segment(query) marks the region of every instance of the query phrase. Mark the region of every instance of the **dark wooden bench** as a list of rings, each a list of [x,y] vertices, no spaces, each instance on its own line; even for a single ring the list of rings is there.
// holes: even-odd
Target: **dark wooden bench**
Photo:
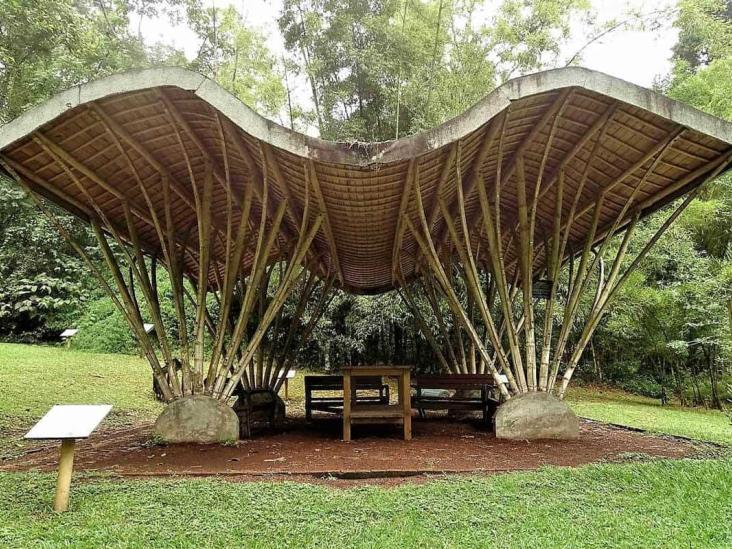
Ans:
[[[494,394],[495,384],[492,375],[470,374],[453,374],[449,375],[424,375],[412,377],[412,386],[415,392],[412,397],[412,407],[418,410],[421,417],[425,417],[425,410],[482,411],[483,419],[487,426],[493,426],[493,416],[498,405],[498,400]],[[444,394],[444,391],[450,391],[449,396]],[[437,390],[442,394],[434,394]]]
[[[304,377],[305,395],[305,404],[306,420],[311,421],[313,410],[341,415],[343,408],[343,377],[339,375],[312,375]],[[383,383],[382,378],[378,376],[358,377],[352,389],[356,403],[361,404],[379,404],[383,405],[389,403],[389,386]],[[336,395],[317,395],[325,391],[341,393]],[[362,391],[377,391],[379,394],[358,394]]]
[[[277,409],[277,396],[272,390],[264,389],[245,390],[240,383],[234,394],[238,397],[235,402],[233,408],[239,419],[240,431],[240,439],[251,438],[252,434],[252,424],[255,417],[260,417],[268,423],[270,429],[274,429],[276,425]]]

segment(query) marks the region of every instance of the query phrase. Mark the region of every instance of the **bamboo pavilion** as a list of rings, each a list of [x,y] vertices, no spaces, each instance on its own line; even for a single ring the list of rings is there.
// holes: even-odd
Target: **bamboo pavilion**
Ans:
[[[64,91],[0,129],[0,169],[24,187],[53,221],[51,202],[90,223],[112,277],[105,276],[84,248],[72,242],[131,325],[167,401],[198,393],[226,401],[238,387],[277,389],[292,363],[291,355],[262,356],[262,342],[274,330],[281,330],[284,341],[307,338],[333,287],[360,294],[400,290],[445,371],[492,374],[504,399],[528,392],[550,392],[562,397],[596,325],[618,288],[707,180],[720,176],[732,163],[732,125],[636,85],[593,71],[572,67],[533,74],[508,81],[463,114],[427,132],[394,141],[378,143],[334,143],[303,135],[263,118],[206,77],[178,68],[157,68],[115,75]],[[415,302],[414,283],[421,284],[436,315],[445,302],[463,339],[462,359],[444,346]],[[182,329],[173,338],[162,322],[156,272],[163,267],[170,277],[174,304]],[[672,203],[659,231],[644,242],[630,246],[638,220]],[[296,311],[313,313],[286,326],[278,321],[282,305],[296,289],[300,297]],[[211,295],[218,301],[217,316],[206,307]],[[145,333],[144,322],[155,324],[156,339]],[[591,301],[578,327],[581,300]],[[185,329],[187,314],[194,317],[192,330]]]

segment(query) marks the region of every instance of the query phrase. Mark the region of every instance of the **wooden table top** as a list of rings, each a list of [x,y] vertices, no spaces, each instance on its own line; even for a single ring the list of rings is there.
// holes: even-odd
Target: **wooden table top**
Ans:
[[[415,367],[411,365],[359,365],[355,366],[345,366],[340,369],[345,374],[353,376],[357,376],[361,375],[365,376],[382,375],[400,375],[406,371],[409,371]]]

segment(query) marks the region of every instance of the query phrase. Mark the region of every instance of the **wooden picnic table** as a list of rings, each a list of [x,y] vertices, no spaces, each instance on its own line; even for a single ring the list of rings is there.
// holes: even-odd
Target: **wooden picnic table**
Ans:
[[[343,410],[343,441],[351,441],[351,425],[361,423],[402,423],[404,440],[410,440],[412,435],[411,430],[411,412],[410,373],[412,366],[406,365],[374,365],[370,366],[350,366],[342,368],[344,401]],[[396,377],[398,381],[397,389],[398,395],[398,404],[360,404],[353,402],[352,378],[366,376]]]

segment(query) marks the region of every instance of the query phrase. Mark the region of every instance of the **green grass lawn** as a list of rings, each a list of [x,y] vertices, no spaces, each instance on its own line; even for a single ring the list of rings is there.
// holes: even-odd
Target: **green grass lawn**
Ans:
[[[490,477],[461,477],[393,488],[367,487],[346,489],[291,483],[239,483],[220,480],[123,481],[88,478],[74,486],[71,512],[55,516],[48,507],[53,491],[53,476],[34,474],[0,474],[0,547],[263,547],[382,547],[732,547],[732,460],[685,461],[616,465],[597,465],[574,469],[555,468]]]
[[[579,387],[575,386],[568,394],[568,399],[572,408],[578,415],[599,421],[624,425],[657,433],[670,434],[728,445],[732,445],[732,425],[728,417],[719,411],[699,408],[688,408],[672,405],[662,406],[658,400],[630,394],[617,390]]]
[[[143,419],[152,419],[161,411],[162,405],[153,399],[150,370],[145,360],[134,356],[87,353],[54,346],[39,346],[2,343],[0,349],[0,458],[15,455],[28,445],[20,438],[52,405],[61,403],[112,404],[114,409],[105,421],[106,425],[130,425]]]

